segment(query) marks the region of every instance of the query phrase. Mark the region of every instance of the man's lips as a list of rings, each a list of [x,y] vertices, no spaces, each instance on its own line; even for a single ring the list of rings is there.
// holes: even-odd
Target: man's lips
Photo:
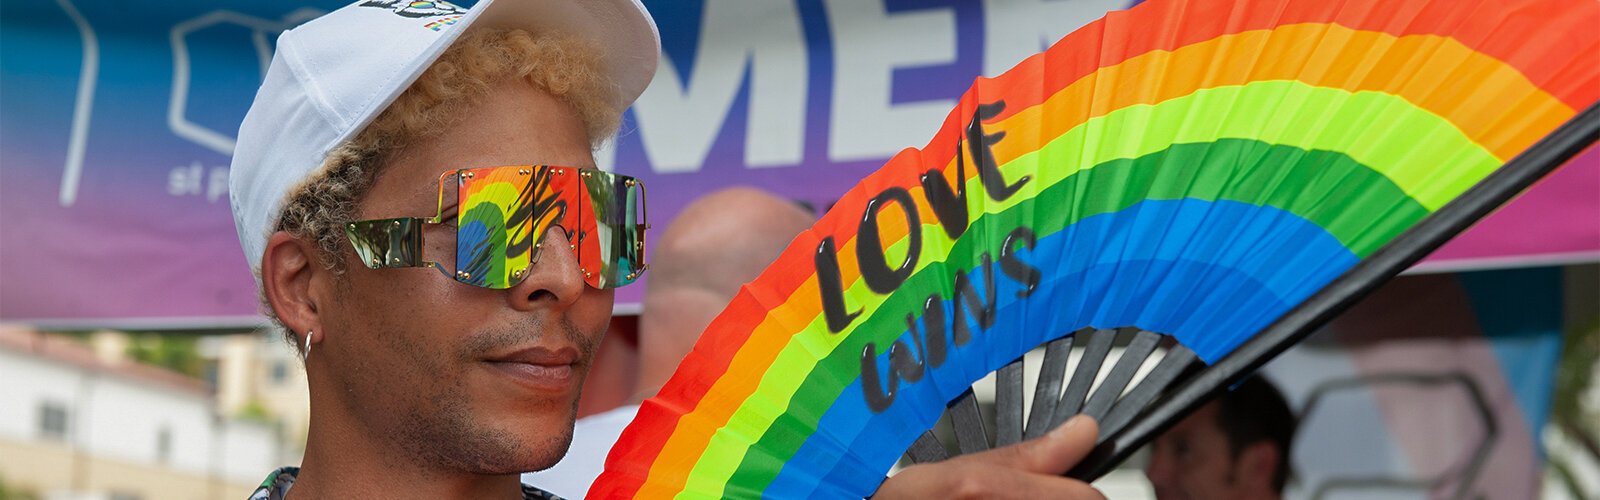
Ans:
[[[564,392],[574,387],[575,380],[574,369],[579,359],[578,352],[575,348],[563,347],[553,349],[541,347],[529,347],[501,355],[493,356],[484,360],[486,364],[496,372],[509,377],[520,385],[542,391]]]

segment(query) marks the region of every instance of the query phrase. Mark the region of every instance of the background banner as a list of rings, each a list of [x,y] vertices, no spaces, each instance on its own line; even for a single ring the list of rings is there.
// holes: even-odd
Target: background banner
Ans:
[[[1290,458],[1296,477],[1286,499],[1532,498],[1538,496],[1544,454],[1541,436],[1549,419],[1563,332],[1594,324],[1593,294],[1564,292],[1575,289],[1573,281],[1593,281],[1591,266],[1566,266],[1403,276],[1383,286],[1305,342],[1270,363],[1262,373],[1282,388],[1301,421]]]
[[[172,1],[144,9],[104,0],[0,1],[0,279],[0,320],[60,327],[228,327],[260,324],[254,286],[237,243],[227,205],[227,170],[235,133],[271,56],[277,33],[345,3],[340,1],[247,2],[242,0]],[[661,228],[691,199],[724,187],[753,184],[824,211],[842,192],[902,148],[924,145],[974,77],[1000,72],[1110,9],[1127,8],[1129,0],[707,0],[645,2],[659,22],[665,56],[655,81],[629,112],[617,141],[597,154],[601,167],[639,176],[648,188],[652,221]],[[1423,264],[1441,268],[1600,259],[1600,155],[1591,150]],[[635,311],[644,286],[618,290],[618,311]]]

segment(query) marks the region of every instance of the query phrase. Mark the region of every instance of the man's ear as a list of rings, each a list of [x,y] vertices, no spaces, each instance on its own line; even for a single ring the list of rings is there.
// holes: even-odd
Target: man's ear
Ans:
[[[1258,488],[1265,491],[1277,491],[1273,483],[1279,464],[1279,459],[1281,452],[1276,444],[1268,440],[1262,440],[1248,445],[1242,450],[1236,463],[1239,468],[1239,479],[1252,488]]]
[[[261,265],[261,277],[267,302],[281,322],[299,338],[308,331],[321,329],[319,295],[315,285],[331,272],[323,267],[318,257],[318,247],[281,230],[269,236]]]

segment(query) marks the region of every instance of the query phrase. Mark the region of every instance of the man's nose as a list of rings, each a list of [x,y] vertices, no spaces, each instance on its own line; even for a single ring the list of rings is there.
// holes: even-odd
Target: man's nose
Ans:
[[[564,230],[557,226],[551,226],[540,240],[535,250],[535,262],[526,271],[527,277],[509,290],[508,300],[513,308],[526,311],[538,308],[556,308],[564,310],[570,307],[582,294],[586,285],[575,254]]]

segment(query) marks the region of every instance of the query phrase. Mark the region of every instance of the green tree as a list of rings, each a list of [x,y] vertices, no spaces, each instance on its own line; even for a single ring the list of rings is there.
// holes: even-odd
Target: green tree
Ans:
[[[275,424],[276,420],[267,408],[258,400],[251,400],[240,408],[235,417],[241,420],[250,421],[266,424]]]
[[[152,334],[138,335],[130,345],[128,352],[129,357],[140,362],[162,367],[197,378],[203,377],[203,360],[199,354],[197,337],[192,335]]]
[[[0,476],[0,500],[38,500],[39,496],[34,492],[30,490],[25,490],[11,486],[5,480],[3,476]]]
[[[1594,360],[1600,359],[1600,317],[1591,318],[1584,324],[1567,332],[1565,342],[1558,366],[1552,412],[1552,424],[1573,441],[1595,461],[1600,461],[1600,440],[1591,424],[1600,416],[1595,415],[1595,409],[1584,407],[1583,396],[1593,387]],[[1594,492],[1584,492],[1571,469],[1576,466],[1559,457],[1552,457],[1550,465],[1573,498],[1585,498]]]

